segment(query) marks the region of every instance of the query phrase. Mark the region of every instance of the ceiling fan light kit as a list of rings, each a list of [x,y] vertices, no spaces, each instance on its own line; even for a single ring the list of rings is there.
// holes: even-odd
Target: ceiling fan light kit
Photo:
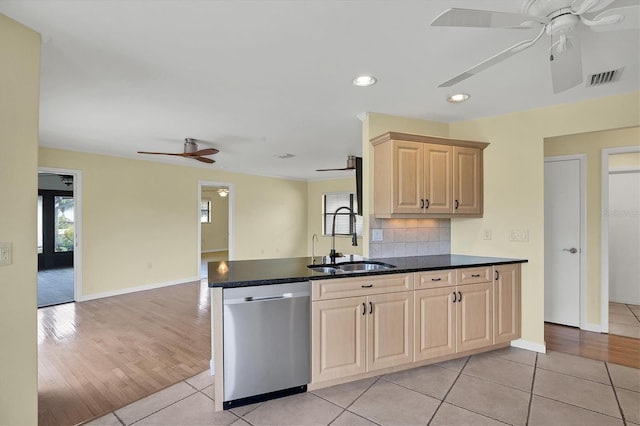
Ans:
[[[469,99],[470,95],[466,93],[458,93],[450,95],[445,99],[449,102],[452,103],[460,103],[465,101]]]
[[[582,69],[582,57],[580,41],[575,32],[577,26],[581,24],[595,31],[621,30],[640,27],[640,5],[636,5],[607,9],[615,0],[530,0],[525,5],[522,13],[517,13],[455,8],[444,11],[432,21],[431,26],[515,29],[520,30],[541,27],[537,36],[529,40],[522,41],[494,55],[443,83],[438,87],[450,87],[532,46],[545,34],[550,37],[549,58],[553,92],[559,93],[581,84],[583,80]],[[601,12],[592,17],[595,12]]]

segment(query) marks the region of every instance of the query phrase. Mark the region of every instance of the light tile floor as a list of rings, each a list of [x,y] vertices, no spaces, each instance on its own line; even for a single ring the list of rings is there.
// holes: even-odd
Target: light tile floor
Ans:
[[[609,333],[629,337],[640,338],[640,306],[636,305],[611,302],[609,304]]]
[[[213,377],[204,372],[89,423],[95,425],[285,425],[502,425],[640,425],[640,370],[609,363],[556,352],[541,354],[511,347],[487,353],[349,383],[216,413],[213,409]]]

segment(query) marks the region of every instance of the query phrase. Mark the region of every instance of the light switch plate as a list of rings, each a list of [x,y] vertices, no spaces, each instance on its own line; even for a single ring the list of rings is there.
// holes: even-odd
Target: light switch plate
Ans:
[[[4,266],[11,265],[12,263],[12,243],[8,242],[0,242],[0,266]]]
[[[383,241],[383,230],[381,229],[373,229],[372,232],[372,241],[376,242]]]

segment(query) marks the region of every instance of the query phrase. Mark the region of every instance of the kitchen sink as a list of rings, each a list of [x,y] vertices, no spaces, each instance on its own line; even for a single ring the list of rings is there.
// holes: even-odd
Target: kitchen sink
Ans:
[[[394,268],[396,266],[380,262],[370,261],[358,261],[354,262],[347,262],[328,265],[308,265],[309,268],[317,272],[332,274],[343,272],[365,272],[390,269]]]
[[[316,272],[324,273],[329,274],[333,274],[341,272],[340,270],[333,266],[315,265],[308,265],[307,267],[311,269]]]
[[[395,265],[386,264],[381,262],[365,261],[361,261],[357,262],[351,262],[338,264],[336,265],[341,271],[348,272],[365,272],[370,271],[383,270],[395,268]]]

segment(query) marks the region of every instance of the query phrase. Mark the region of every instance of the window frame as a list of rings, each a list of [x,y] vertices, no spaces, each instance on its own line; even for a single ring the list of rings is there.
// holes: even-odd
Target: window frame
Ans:
[[[335,191],[331,192],[326,192],[322,194],[322,236],[331,236],[331,231],[330,226],[327,226],[327,217],[333,218],[334,212],[326,212],[327,200],[327,196],[336,195],[342,195],[349,194],[349,205],[347,205],[354,213],[356,217],[355,230],[357,232],[358,225],[358,221],[362,221],[362,216],[357,215],[357,198],[355,192],[351,191]],[[349,233],[342,233],[336,232],[335,236],[338,237],[352,236],[354,232],[354,222],[348,219],[349,227]],[[337,216],[350,216],[350,213],[346,211],[337,212]],[[362,231],[357,233],[357,238],[362,238]],[[361,228],[363,228],[363,224],[361,224]]]
[[[207,199],[203,198],[200,203],[200,223],[203,224],[208,224],[212,223],[212,203],[211,199]],[[205,213],[206,211],[206,219],[207,220],[203,221],[203,213]],[[206,203],[206,207],[202,207],[204,203]]]

